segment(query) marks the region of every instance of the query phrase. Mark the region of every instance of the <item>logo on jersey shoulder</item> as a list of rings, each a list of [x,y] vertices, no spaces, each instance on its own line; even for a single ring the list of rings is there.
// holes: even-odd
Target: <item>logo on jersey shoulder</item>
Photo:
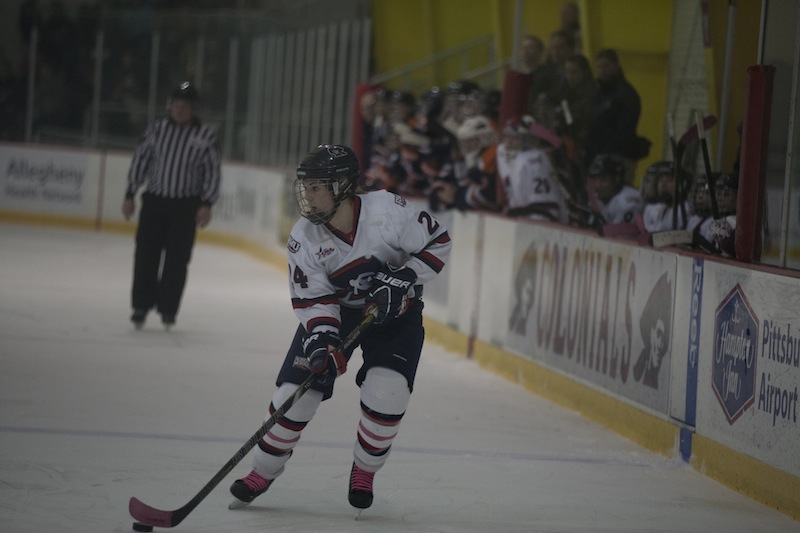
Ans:
[[[395,203],[403,207],[405,207],[407,202],[405,198],[395,194],[394,197]]]
[[[287,247],[290,253],[295,253],[299,251],[301,246],[300,243],[296,240],[290,235],[287,243]]]
[[[336,251],[334,247],[330,246],[326,247],[320,246],[318,250],[314,253],[317,259],[318,260],[322,260],[330,256]]]

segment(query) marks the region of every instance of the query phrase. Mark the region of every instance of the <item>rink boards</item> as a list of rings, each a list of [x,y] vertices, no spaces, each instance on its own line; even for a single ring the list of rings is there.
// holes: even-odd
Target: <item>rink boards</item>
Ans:
[[[788,272],[754,267],[678,249],[651,249],[556,225],[515,222],[499,216],[446,212],[435,215],[449,225],[454,245],[450,261],[441,275],[425,289],[427,336],[467,355],[483,366],[602,423],[649,448],[690,461],[698,469],[759,500],[800,519],[800,427],[797,414],[800,373],[800,281]],[[0,144],[0,221],[53,224],[111,231],[133,232],[135,223],[123,221],[120,211],[131,154]],[[200,231],[199,239],[235,247],[283,267],[285,239],[296,216],[289,186],[293,169],[266,169],[248,165],[224,164],[222,192],[210,230]]]

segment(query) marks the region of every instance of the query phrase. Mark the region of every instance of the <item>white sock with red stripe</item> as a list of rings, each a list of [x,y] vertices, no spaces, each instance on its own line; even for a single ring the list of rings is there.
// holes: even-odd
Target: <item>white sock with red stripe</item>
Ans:
[[[313,417],[322,400],[323,393],[313,390],[308,390],[265,435],[254,449],[253,468],[260,476],[268,480],[275,479],[284,471],[284,467],[300,438],[302,431]],[[297,384],[285,383],[275,390],[269,410],[270,416],[274,413],[277,406],[281,406],[297,389]]]
[[[406,378],[396,371],[382,367],[376,367],[369,370],[361,386],[361,414],[357,434],[357,441],[354,447],[354,461],[359,468],[368,472],[377,472],[386,462],[393,442],[397,434],[400,423],[410,401],[410,393]]]

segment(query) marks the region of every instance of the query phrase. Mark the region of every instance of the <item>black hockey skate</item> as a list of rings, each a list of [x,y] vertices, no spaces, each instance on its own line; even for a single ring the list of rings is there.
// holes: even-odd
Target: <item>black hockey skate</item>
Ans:
[[[243,507],[252,502],[255,498],[268,490],[274,479],[269,480],[262,477],[253,470],[245,478],[234,481],[230,488],[230,492],[236,499],[229,505],[229,509],[235,509]]]
[[[176,321],[176,317],[175,315],[171,315],[163,314],[162,317],[162,323],[165,328],[165,329],[169,330],[170,329],[175,325]]]
[[[353,462],[351,472],[349,486],[349,496],[348,494],[349,503],[354,507],[362,510],[370,507],[373,501],[373,494],[372,489],[375,472],[367,472],[361,469]]]
[[[142,328],[144,324],[148,311],[145,309],[134,309],[130,319],[134,326],[137,330]]]

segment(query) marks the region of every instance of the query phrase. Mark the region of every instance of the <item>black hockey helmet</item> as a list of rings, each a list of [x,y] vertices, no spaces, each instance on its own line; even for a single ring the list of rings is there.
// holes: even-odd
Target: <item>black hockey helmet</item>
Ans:
[[[720,173],[717,177],[715,184],[715,198],[718,205],[718,209],[720,216],[726,216],[736,214],[738,196],[739,176],[735,173]]]
[[[674,162],[665,160],[653,163],[646,168],[646,173],[656,175],[654,176],[668,175],[672,175],[674,172]]]
[[[673,178],[675,171],[675,167],[673,161],[663,160],[652,163],[647,168],[642,177],[640,192],[643,200],[647,203],[655,203],[664,201],[673,202],[672,192],[667,199],[659,190],[659,182],[663,176]]]
[[[194,84],[188,81],[182,81],[175,89],[172,93],[170,98],[174,100],[178,99],[187,101],[193,104],[199,99],[199,94]]]
[[[324,144],[317,147],[307,154],[298,165],[296,173],[297,177],[294,184],[295,198],[301,215],[315,224],[322,224],[328,222],[335,214],[339,206],[344,199],[355,195],[359,174],[359,165],[357,157],[352,149],[344,145],[332,144]],[[306,199],[306,186],[312,182],[325,182],[332,195],[334,203],[334,208],[326,213],[313,212]]]
[[[612,177],[615,183],[623,183],[625,174],[625,164],[623,158],[616,154],[608,153],[606,154],[598,154],[593,160],[588,170],[587,175],[589,178],[601,176],[608,176]]]
[[[433,86],[432,88],[423,94],[420,98],[420,113],[426,117],[429,123],[430,122],[437,118],[441,114],[443,107],[443,91],[437,86]]]
[[[390,101],[394,104],[400,104],[412,107],[416,105],[416,99],[413,93],[406,91],[396,90],[390,93]]]
[[[690,197],[693,209],[695,214],[702,217],[706,217],[711,214],[711,201],[709,183],[708,179],[704,174],[700,174],[694,181],[690,193]],[[712,175],[716,179],[719,174],[717,173]]]

